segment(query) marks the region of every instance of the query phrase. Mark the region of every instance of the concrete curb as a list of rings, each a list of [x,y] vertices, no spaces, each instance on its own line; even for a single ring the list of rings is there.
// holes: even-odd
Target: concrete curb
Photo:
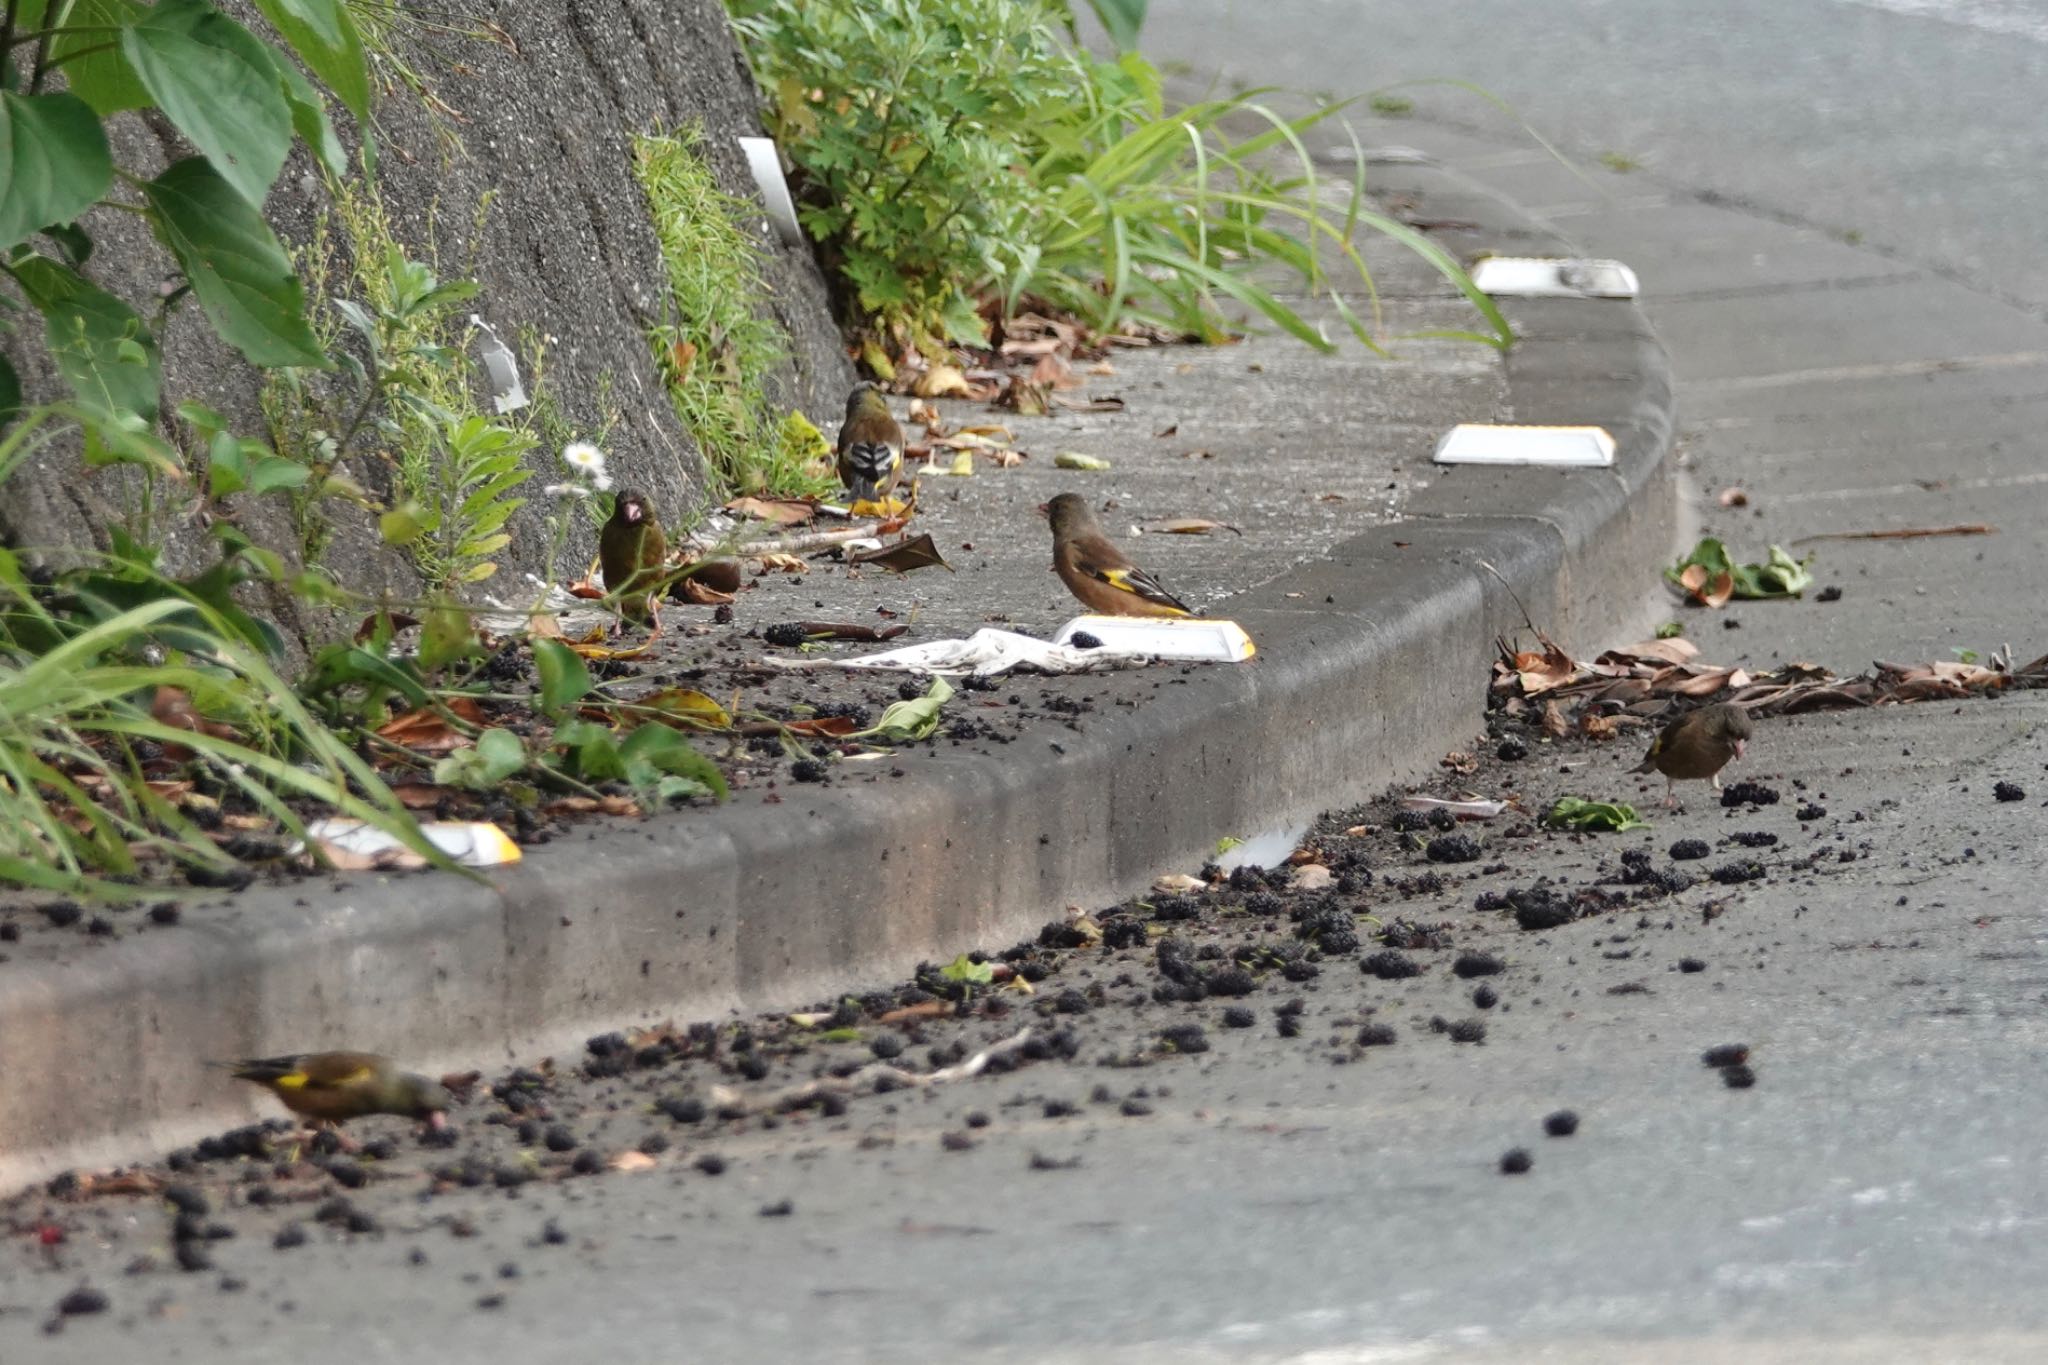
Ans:
[[[1141,707],[1109,709],[1083,732],[1034,728],[999,757],[951,751],[883,789],[786,789],[779,808],[751,802],[557,842],[486,886],[436,874],[251,893],[172,932],[123,937],[60,967],[25,951],[1,967],[0,1192],[69,1166],[104,1164],[183,1143],[250,1117],[250,1101],[201,1068],[201,1059],[323,1038],[391,1052],[424,1069],[469,1067],[576,1046],[585,1035],[629,1022],[807,1001],[969,946],[1001,947],[1035,930],[1058,906],[1111,904],[1165,871],[1199,865],[1222,833],[1260,831],[1374,794],[1429,765],[1476,731],[1495,637],[1522,628],[1521,610],[1481,562],[1494,567],[1538,620],[1567,640],[1598,640],[1639,624],[1645,570],[1668,557],[1677,493],[1670,461],[1671,391],[1663,349],[1633,304],[1551,299],[1502,304],[1524,339],[1506,358],[1514,421],[1605,424],[1620,447],[1613,471],[1448,470],[1416,493],[1407,520],[1360,535],[1227,603],[1261,646],[1252,666],[1188,670]],[[1472,223],[1437,235],[1456,252],[1553,253],[1569,247],[1510,203],[1436,165],[1374,167],[1374,184],[1425,192],[1433,214]]]

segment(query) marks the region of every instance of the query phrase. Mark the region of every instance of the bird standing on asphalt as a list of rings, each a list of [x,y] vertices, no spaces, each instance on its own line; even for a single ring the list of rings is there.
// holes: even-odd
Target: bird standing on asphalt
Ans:
[[[1723,703],[1702,707],[1665,726],[1654,740],[1640,765],[1630,771],[1636,773],[1659,772],[1667,777],[1666,806],[1676,806],[1675,782],[1679,780],[1711,779],[1716,790],[1720,790],[1719,772],[1731,759],[1740,758],[1753,731],[1750,716],[1739,707]]]
[[[1105,535],[1080,494],[1064,493],[1053,498],[1045,508],[1054,538],[1054,568],[1071,592],[1087,607],[1100,614],[1166,618],[1192,617],[1193,611],[1121,552]]]
[[[650,593],[661,577],[667,554],[666,540],[650,498],[636,489],[623,489],[616,497],[613,513],[599,533],[599,556],[606,592],[617,600],[621,617],[644,625],[654,619]]]
[[[879,502],[890,495],[902,467],[905,443],[904,434],[877,385],[865,382],[855,386],[847,400],[845,417],[838,436],[837,473],[855,501]]]
[[[263,1086],[314,1127],[337,1125],[344,1120],[375,1114],[389,1114],[424,1120],[433,1128],[442,1128],[454,1098],[442,1084],[421,1075],[399,1071],[389,1059],[371,1053],[340,1051],[216,1063],[229,1069],[234,1077]]]

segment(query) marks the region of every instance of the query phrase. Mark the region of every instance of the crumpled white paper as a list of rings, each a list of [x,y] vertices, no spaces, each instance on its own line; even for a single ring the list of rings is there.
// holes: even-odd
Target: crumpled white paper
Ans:
[[[984,627],[965,639],[936,640],[854,658],[789,658],[766,656],[762,663],[795,671],[823,667],[913,672],[953,676],[964,675],[991,676],[1021,667],[1054,674],[1097,672],[1142,666],[1152,661],[1152,655],[1103,647],[1085,649],[1051,642],[1008,631]]]

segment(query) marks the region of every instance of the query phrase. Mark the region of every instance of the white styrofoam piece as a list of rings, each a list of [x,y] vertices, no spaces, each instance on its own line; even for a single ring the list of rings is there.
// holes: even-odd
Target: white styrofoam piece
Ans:
[[[520,848],[495,823],[478,821],[429,821],[419,826],[428,841],[461,866],[486,867],[519,862],[523,856]],[[405,845],[385,832],[358,820],[335,817],[313,821],[305,828],[310,837],[328,842],[340,850],[367,858],[407,851]]]
[[[1514,257],[1486,257],[1473,266],[1471,274],[1475,286],[1490,296],[1557,296],[1635,299],[1640,286],[1633,269],[1619,261],[1603,259],[1566,259]]]
[[[1610,433],[1598,426],[1526,426],[1460,423],[1440,438],[1433,459],[1438,464],[1534,465],[1554,467],[1611,467],[1617,447]]]
[[[1101,641],[1101,648],[1145,654],[1161,660],[1200,662],[1241,662],[1251,659],[1257,650],[1247,633],[1237,623],[1228,620],[1160,618],[1084,615],[1066,622],[1054,638],[1054,644],[1067,645],[1076,632],[1084,632]]]
[[[479,334],[479,350],[490,386],[496,413],[505,414],[527,406],[529,401],[520,376],[516,355],[489,324],[477,314],[471,314],[469,321]]]
[[[752,175],[770,219],[787,245],[801,245],[805,240],[784,175],[776,143],[771,138],[743,136],[737,139],[747,158]]]

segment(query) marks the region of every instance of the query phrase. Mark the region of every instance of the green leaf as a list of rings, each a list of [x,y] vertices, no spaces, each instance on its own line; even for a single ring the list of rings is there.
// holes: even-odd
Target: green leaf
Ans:
[[[22,395],[19,379],[13,367],[4,355],[0,355],[0,432],[4,430],[20,412]]]
[[[993,964],[986,962],[974,962],[968,954],[962,953],[938,973],[945,980],[977,985],[991,984],[994,979]]]
[[[482,652],[470,613],[451,603],[441,603],[429,610],[424,617],[417,659],[420,668],[430,674],[458,660],[479,656]]]
[[[927,738],[936,730],[944,702],[952,696],[954,690],[944,678],[935,676],[925,697],[893,703],[884,712],[877,725],[866,731],[857,732],[852,738],[877,736],[896,741],[912,741]]]
[[[1641,820],[1633,807],[1625,803],[1592,801],[1567,795],[1559,800],[1544,817],[1545,823],[1558,827],[1619,832],[1648,827],[1648,822]]]
[[[121,111],[148,107],[155,101],[109,32],[127,26],[148,13],[147,8],[133,0],[76,0],[69,12],[67,29],[51,41],[51,62],[64,72],[70,91],[84,100],[103,118]]]
[[[249,207],[202,157],[183,159],[143,186],[159,237],[178,259],[205,312],[221,336],[257,366],[328,368],[328,363],[303,314],[303,288],[277,238],[256,210]]]
[[[303,486],[311,479],[312,471],[308,467],[288,458],[266,454],[256,460],[249,473],[248,483],[249,491],[258,495]]]
[[[85,101],[68,92],[27,96],[0,90],[0,251],[13,246],[50,225],[69,223],[102,197],[112,180],[112,158],[99,117]]]
[[[1767,563],[1735,563],[1722,540],[1706,536],[1700,540],[1689,555],[1665,571],[1666,580],[1682,586],[1682,576],[1687,568],[1696,565],[1706,571],[1710,582],[1722,574],[1728,574],[1732,587],[1732,596],[1739,599],[1762,599],[1800,595],[1814,580],[1808,568],[1814,559],[1798,560],[1780,546],[1771,545]]]
[[[496,727],[482,730],[473,747],[453,751],[438,761],[433,771],[433,779],[438,784],[482,791],[490,790],[519,773],[527,765],[527,756],[521,738],[511,731]]]
[[[353,684],[365,684],[389,689],[398,693],[412,706],[427,704],[428,692],[416,677],[381,654],[360,646],[335,644],[324,647],[314,655],[308,674],[298,687],[302,695],[315,698]]]
[[[62,375],[86,407],[112,416],[127,415],[145,426],[156,419],[160,384],[160,364],[155,341],[128,305],[46,257],[31,255],[14,263],[11,274],[45,318],[48,345]],[[122,343],[139,347],[140,361],[130,359],[138,353]]]
[[[1680,622],[1674,620],[1662,623],[1656,629],[1655,638],[1664,639],[1681,638],[1684,634],[1684,625]]]
[[[357,30],[342,0],[254,0],[257,7],[287,41],[307,67],[328,86],[359,121],[368,120],[371,88],[365,52]]]
[[[218,499],[249,487],[249,463],[242,441],[229,432],[221,431],[214,435],[209,445],[207,465],[210,497]]]
[[[589,693],[594,688],[584,660],[560,641],[541,638],[533,643],[535,662],[541,685],[541,706],[549,715],[557,715]]]
[[[1127,52],[1137,47],[1138,35],[1146,16],[1148,0],[1090,0],[1091,7],[1106,32],[1119,51]]]
[[[289,109],[294,130],[313,152],[330,174],[338,178],[348,174],[348,160],[329,119],[324,101],[316,89],[284,55],[266,48],[266,54],[273,64]]]
[[[94,247],[92,237],[74,223],[56,224],[46,224],[40,231],[59,248],[67,264],[76,269],[81,269],[91,257]]]
[[[269,48],[243,27],[202,0],[159,0],[140,20],[121,31],[121,51],[162,110],[252,211],[260,209],[284,162],[292,141],[292,120]]]
[[[403,547],[415,542],[430,529],[430,517],[418,502],[409,500],[404,503],[381,514],[379,521],[380,534],[384,542],[394,547]]]
[[[619,750],[625,765],[627,779],[643,791],[658,786],[660,774],[680,777],[702,785],[722,801],[728,794],[727,784],[714,762],[695,748],[674,729],[660,723],[647,723],[634,729]]]

